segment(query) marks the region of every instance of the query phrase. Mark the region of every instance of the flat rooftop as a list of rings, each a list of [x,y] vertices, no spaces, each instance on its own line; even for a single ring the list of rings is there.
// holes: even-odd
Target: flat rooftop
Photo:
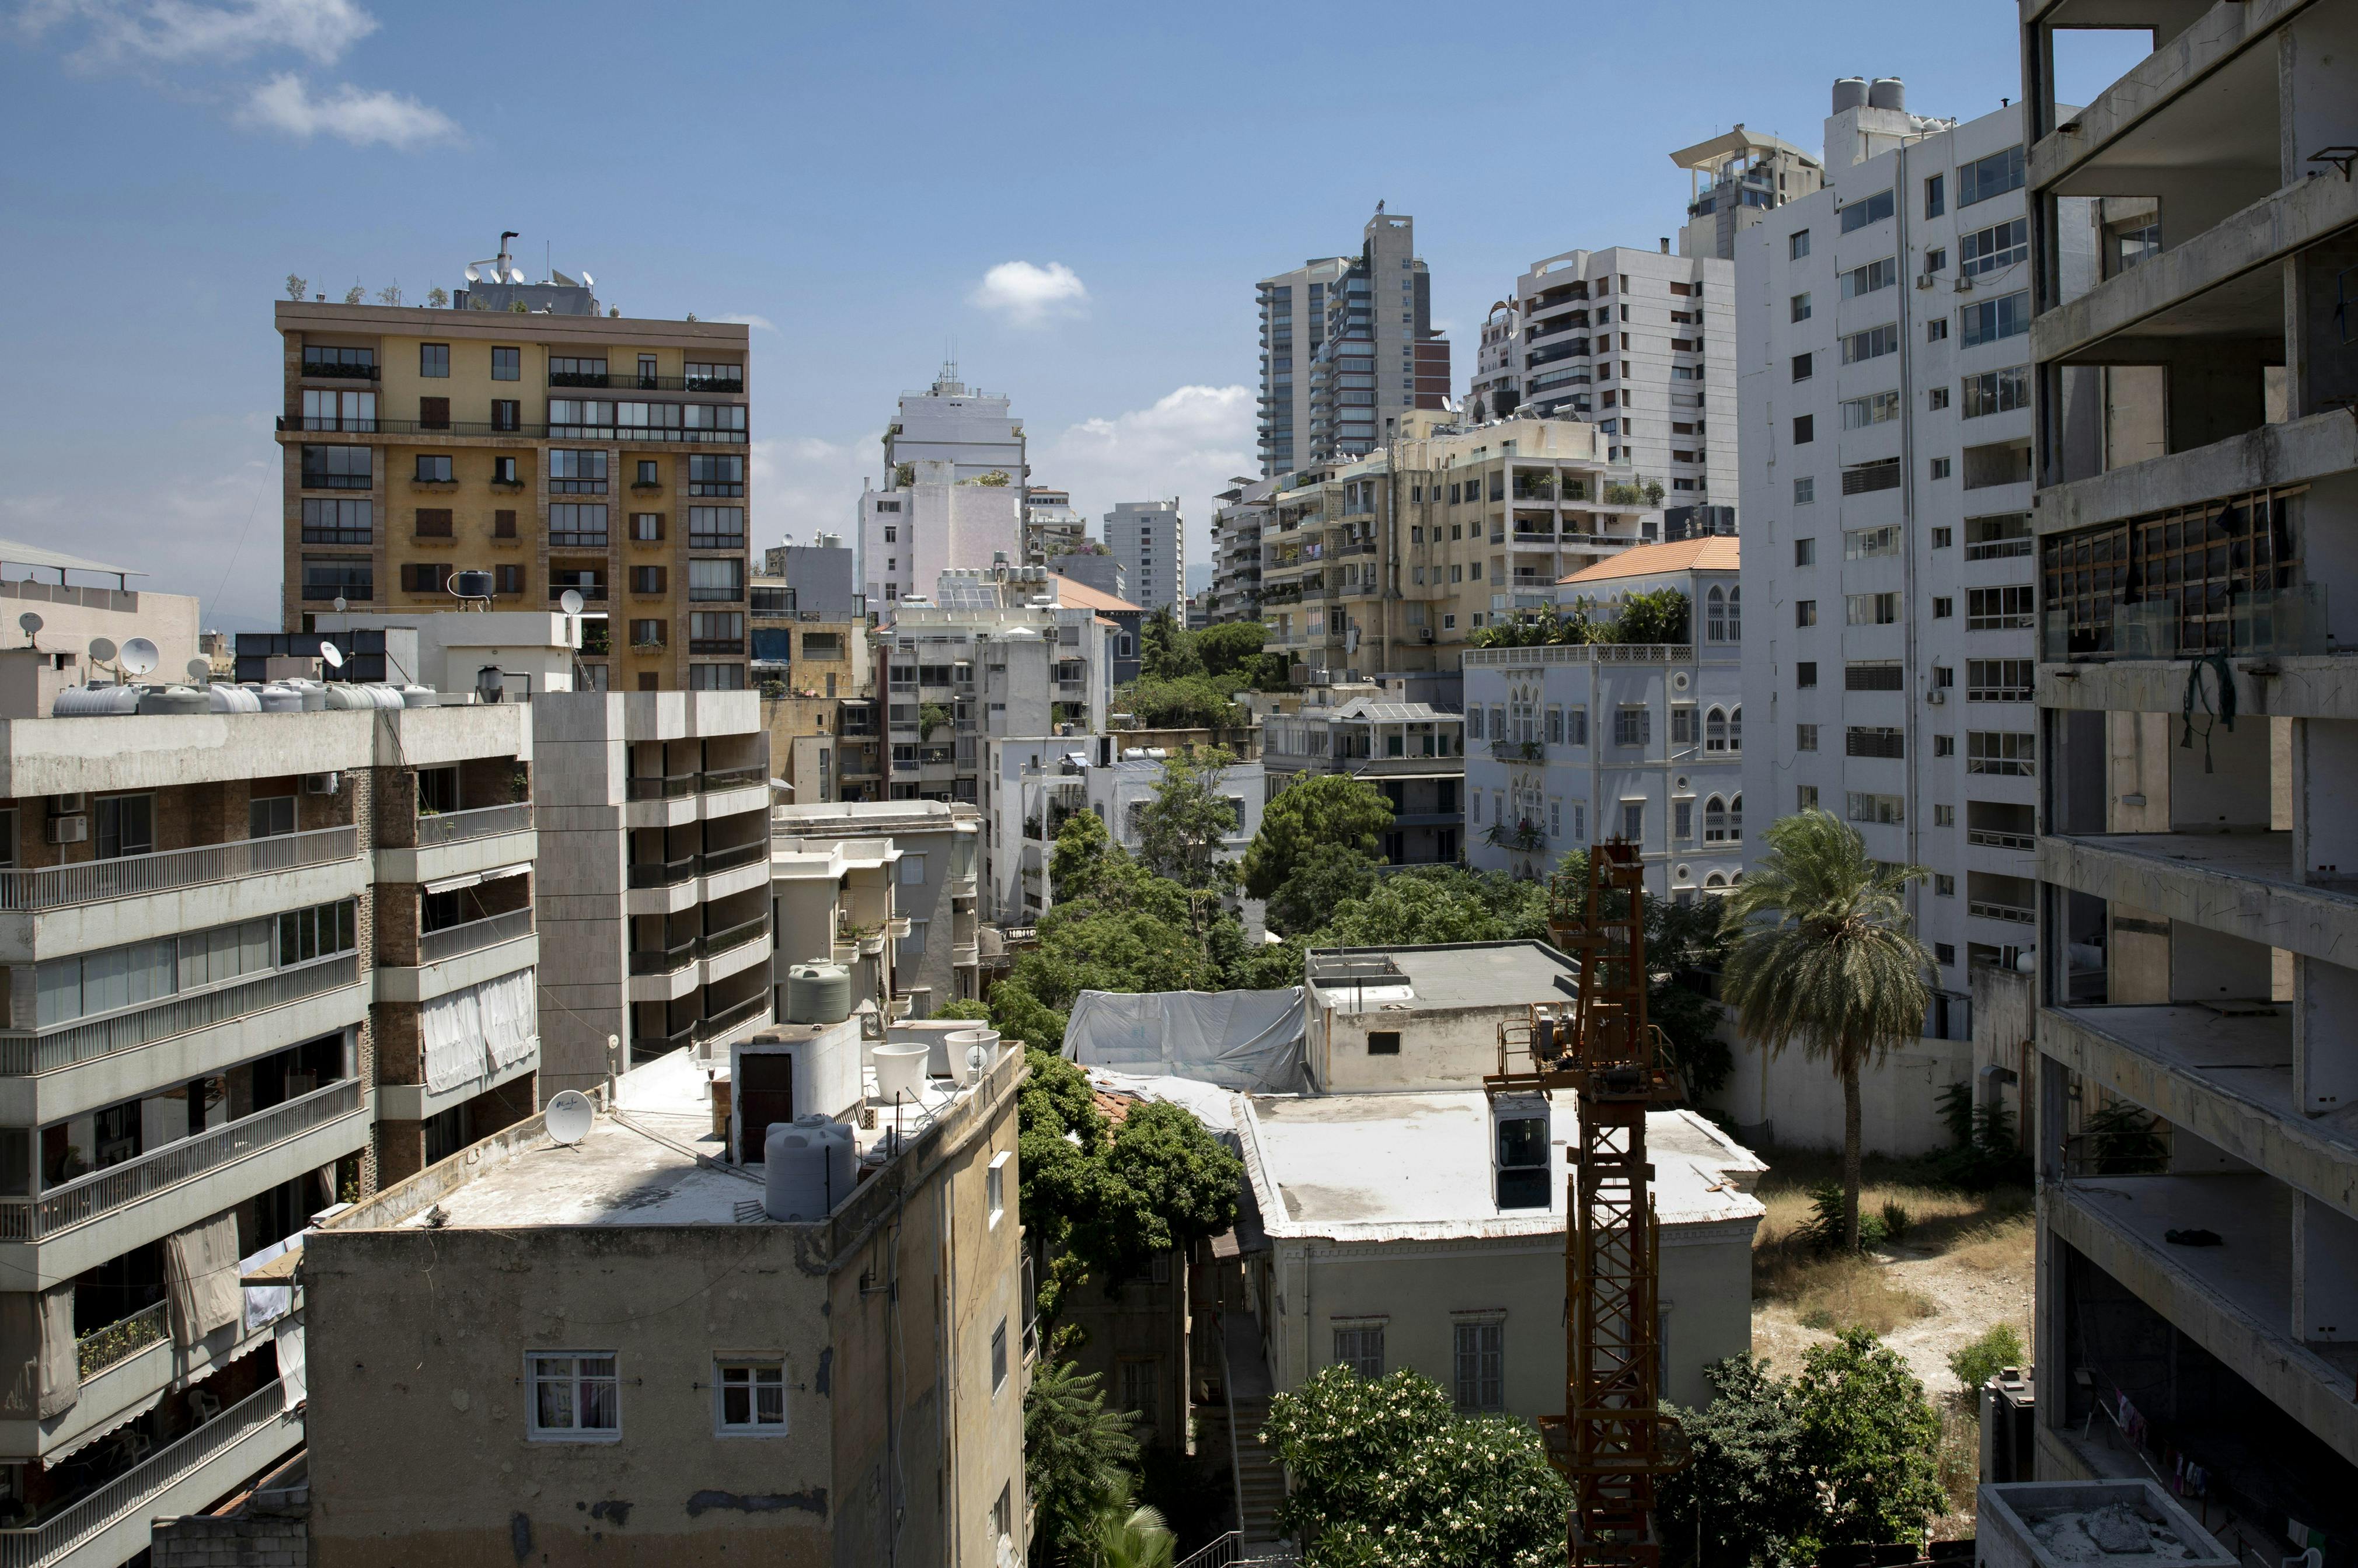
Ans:
[[[1413,1011],[1476,1008],[1519,1008],[1528,1002],[1568,1000],[1576,993],[1578,965],[1570,957],[1541,941],[1528,940],[1385,948],[1319,949],[1307,956],[1308,984],[1329,1004],[1345,1012],[1385,1009]]]
[[[1247,1167],[1271,1236],[1316,1236],[1346,1240],[1470,1238],[1563,1233],[1566,1155],[1553,1153],[1550,1209],[1498,1209],[1493,1195],[1488,1099],[1480,1089],[1445,1092],[1241,1097]],[[1693,1111],[1650,1112],[1647,1121],[1657,1212],[1665,1227],[1757,1220],[1766,1212],[1748,1189],[1766,1164]],[[1576,1112],[1569,1095],[1552,1101],[1551,1144],[1563,1150],[1576,1134]]]

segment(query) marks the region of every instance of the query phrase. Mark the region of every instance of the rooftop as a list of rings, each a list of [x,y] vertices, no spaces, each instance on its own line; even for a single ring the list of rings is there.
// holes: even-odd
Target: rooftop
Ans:
[[[1054,586],[1059,606],[1088,609],[1102,611],[1142,613],[1142,607],[1095,588],[1076,579],[1051,572],[1047,579]]]
[[[1314,1236],[1344,1240],[1451,1239],[1562,1233],[1564,1225],[1562,1184],[1552,1185],[1550,1210],[1498,1210],[1493,1195],[1488,1104],[1482,1090],[1444,1092],[1241,1097],[1248,1171],[1270,1235],[1276,1238]],[[1672,1110],[1648,1114],[1648,1151],[1653,1165],[1655,1209],[1666,1227],[1757,1221],[1766,1211],[1747,1189],[1766,1164],[1693,1111]],[[1552,1102],[1551,1146],[1565,1148],[1576,1134],[1574,1102],[1562,1095]]]
[[[1357,697],[1333,711],[1332,717],[1338,719],[1357,719],[1383,723],[1406,722],[1460,722],[1463,716],[1457,712],[1420,702],[1381,700],[1371,697]]]
[[[1563,584],[1587,583],[1688,570],[1739,571],[1740,568],[1739,539],[1733,535],[1715,535],[1667,543],[1639,546],[1559,579]]]
[[[1379,948],[1316,949],[1307,956],[1308,984],[1347,1011],[1382,1009],[1412,1011],[1476,1008],[1520,1008],[1531,1001],[1574,996],[1578,966],[1572,958],[1537,940]]]
[[[1755,153],[1787,153],[1814,166],[1818,160],[1805,150],[1771,135],[1749,133],[1740,121],[1729,131],[1669,154],[1676,168],[1691,169],[1714,168],[1729,159]]]

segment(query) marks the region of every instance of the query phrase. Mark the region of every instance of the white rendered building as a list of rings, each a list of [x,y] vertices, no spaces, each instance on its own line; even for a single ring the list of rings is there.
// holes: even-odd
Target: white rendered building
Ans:
[[[882,489],[867,488],[859,505],[860,576],[871,606],[882,609],[906,594],[927,594],[941,570],[990,568],[997,556],[1018,565],[1023,560],[1028,471],[1026,437],[1005,395],[985,395],[958,381],[955,363],[948,363],[927,390],[903,394],[883,441],[884,472]]]
[[[1184,589],[1185,563],[1183,522],[1177,498],[1165,501],[1120,503],[1104,517],[1105,544],[1127,574],[1130,600],[1151,612],[1167,608],[1178,613]]]
[[[1689,597],[1691,642],[1679,644],[1563,643],[1469,649],[1464,654],[1467,864],[1544,879],[1566,851],[1619,837],[1640,845],[1649,892],[1683,900],[1731,886],[1741,874],[1744,834],[1742,608],[1738,544],[1733,536],[1707,536],[1635,547],[1564,579],[1557,589],[1565,606],[1585,602],[1593,617],[1608,620],[1629,594],[1673,588]]]

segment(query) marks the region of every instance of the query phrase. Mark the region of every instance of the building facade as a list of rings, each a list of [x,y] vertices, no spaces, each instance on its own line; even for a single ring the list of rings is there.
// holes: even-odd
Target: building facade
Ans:
[[[1271,480],[1239,480],[1234,481],[1232,489],[1219,492],[1210,525],[1214,576],[1205,606],[1211,623],[1258,620],[1262,568],[1262,540],[1278,481]]]
[[[1455,864],[1464,850],[1462,795],[1466,772],[1463,717],[1455,706],[1455,677],[1393,676],[1382,682],[1311,687],[1288,711],[1264,718],[1262,765],[1271,798],[1304,776],[1337,773],[1362,779],[1382,793],[1393,810],[1393,821],[1379,845],[1381,859],[1392,864]]]
[[[877,957],[871,945],[892,949],[882,1004],[892,1018],[931,1018],[948,1001],[978,999],[978,898],[982,819],[977,807],[920,800],[875,802],[838,806],[782,806],[773,813],[773,888],[784,918],[788,881],[808,889],[797,903],[835,892],[838,887],[821,885],[838,864],[842,898],[835,899],[835,925],[806,917],[794,943],[781,939],[777,957],[779,984],[791,964],[832,961],[854,965]],[[851,877],[853,868],[882,871],[882,877]],[[834,857],[813,872],[814,857]],[[855,994],[873,998],[875,989],[856,989]]]
[[[1312,259],[1300,267],[1262,279],[1256,287],[1260,369],[1258,439],[1263,479],[1274,479],[1312,460],[1311,424],[1312,366],[1325,338],[1327,295],[1349,265],[1344,258]]]
[[[1734,262],[1737,236],[1775,208],[1813,193],[1823,185],[1823,166],[1808,153],[1775,136],[1750,133],[1740,121],[1728,132],[1671,154],[1673,165],[1691,173],[1691,200],[1680,236],[1680,255]]]
[[[1181,614],[1186,565],[1183,519],[1177,498],[1165,501],[1120,503],[1103,520],[1105,541],[1113,559],[1121,567],[1129,586],[1126,597],[1151,613],[1164,611]]]
[[[2006,357],[2028,362],[2036,449],[2030,520],[2039,591],[2036,718],[2039,827],[2033,970],[2036,1050],[2024,1076],[2040,1174],[2035,1360],[2039,1478],[2140,1475],[2183,1456],[2210,1530],[2241,1559],[2347,1554],[2358,1534],[2358,1411],[2346,1399],[2358,1224],[2358,1148],[2345,1130],[2358,909],[2339,863],[2353,827],[2346,771],[2358,752],[2358,577],[2348,545],[2358,507],[2358,449],[2348,408],[2358,369],[2340,306],[2358,206],[2338,159],[2358,137],[2358,20],[2347,7],[2128,7],[2104,25],[2152,27],[2154,51],[2079,108],[2055,102],[2054,59],[2082,7],[2064,1],[2022,7],[2028,265],[2009,279],[2032,315]]]
[[[866,488],[857,509],[860,577],[871,607],[878,611],[905,596],[928,594],[941,571],[1022,563],[1027,536],[1027,439],[1004,395],[987,395],[959,381],[956,363],[947,363],[926,391],[903,393],[883,441],[882,486]]]
[[[807,805],[869,798],[882,774],[874,702],[875,692],[865,595],[855,591],[853,552],[823,534],[814,546],[780,546],[767,552],[765,566],[778,569],[754,578],[751,591],[752,669],[761,696],[775,775],[789,784],[795,803]]]
[[[1021,565],[1047,567],[1057,557],[1078,548],[1087,539],[1087,519],[1072,506],[1069,492],[1035,487],[1027,490],[1024,503],[1024,555]]]
[[[546,285],[552,307],[531,315],[468,303],[446,309],[293,301],[275,307],[284,349],[282,623],[288,632],[311,631],[313,615],[340,606],[399,612],[453,609],[453,574],[469,572],[500,609],[551,608],[570,589],[585,600],[581,683],[597,690],[741,689],[748,683],[744,643],[748,555],[749,330],[741,325],[602,317],[587,287]],[[655,628],[659,635],[624,637],[617,620]]]
[[[1670,589],[1686,595],[1691,609],[1686,639],[1679,643],[1560,643],[1468,649],[1464,655],[1467,864],[1544,880],[1567,850],[1617,838],[1639,846],[1649,894],[1683,900],[1727,889],[1741,878],[1744,839],[1742,601],[1737,540],[1716,536],[1638,547],[1569,577],[1561,587],[1565,602],[1608,620],[1628,594]]]
[[[1308,448],[1298,456],[1313,463],[1365,456],[1405,427],[1402,416],[1412,410],[1444,411],[1453,390],[1447,340],[1431,326],[1431,281],[1425,263],[1415,254],[1412,217],[1384,213],[1380,205],[1363,230],[1362,247],[1324,287],[1324,339],[1309,351]]]
[[[1746,694],[1756,729],[1747,759],[1755,812],[1764,819],[1817,805],[1855,824],[1876,858],[1930,868],[1909,896],[1918,929],[1937,956],[1941,989],[1962,1004],[1973,965],[2011,966],[2031,941],[2034,800],[2028,303],[2018,106],[1960,125],[1932,121],[1918,138],[1855,164],[1833,150],[1873,144],[1872,123],[1904,112],[1844,106],[1827,121],[1827,189],[1773,209],[1741,235],[1746,577],[1750,620]]]

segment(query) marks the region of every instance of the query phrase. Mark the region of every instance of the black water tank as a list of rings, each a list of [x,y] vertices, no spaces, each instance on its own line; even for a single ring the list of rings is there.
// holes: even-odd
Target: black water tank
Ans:
[[[467,570],[454,573],[450,580],[451,591],[456,597],[464,598],[490,599],[493,594],[493,579],[492,572],[481,570]]]

